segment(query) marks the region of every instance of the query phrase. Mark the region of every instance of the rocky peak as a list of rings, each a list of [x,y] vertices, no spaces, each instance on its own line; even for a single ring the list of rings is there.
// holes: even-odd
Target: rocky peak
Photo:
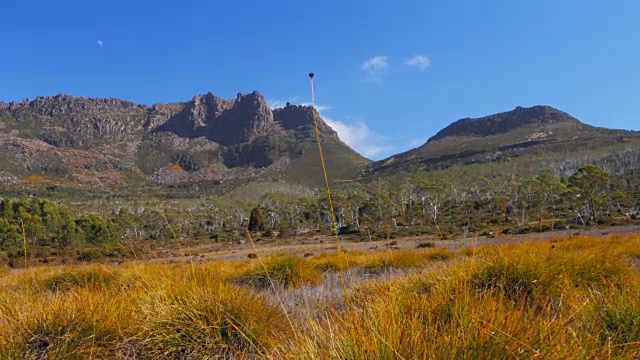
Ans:
[[[238,94],[231,108],[225,111],[211,123],[211,129],[208,136],[213,140],[224,145],[241,143],[246,142],[259,135],[266,134],[275,125],[273,113],[272,112],[263,96],[256,91],[248,94]]]
[[[223,99],[210,92],[194,96],[189,102],[163,103],[147,106],[113,98],[94,98],[76,97],[65,94],[37,97],[31,101],[4,103],[0,103],[0,109],[10,117],[26,120],[25,124],[32,122],[34,133],[38,138],[55,146],[84,148],[98,145],[111,141],[142,139],[147,133],[168,132],[187,139],[204,137],[221,145],[231,145],[249,142],[259,137],[291,130],[299,137],[314,135],[314,109],[309,106],[287,104],[287,107],[272,111],[264,97],[257,90],[246,94],[239,93],[234,99]],[[337,138],[337,133],[318,117],[318,125],[323,134]]]
[[[463,136],[482,137],[506,133],[523,126],[549,126],[560,123],[568,123],[581,124],[580,121],[566,113],[548,106],[535,106],[527,108],[520,106],[511,111],[501,113],[479,118],[466,118],[456,121],[440,131],[427,142],[439,140],[449,137]]]
[[[294,105],[287,103],[286,107],[275,109],[273,112],[275,121],[280,124],[284,129],[298,129],[307,126],[314,126],[314,111],[313,107],[304,105]],[[323,134],[331,135],[337,137],[337,133],[318,116],[318,127]]]
[[[207,94],[194,96],[189,105],[191,109],[192,115],[196,122],[203,124],[209,123],[214,119],[220,116],[223,112],[232,108],[234,103],[232,100],[224,99],[216,96],[209,91]]]
[[[182,137],[190,138],[202,136],[205,134],[207,126],[214,122],[216,119],[233,106],[234,101],[220,98],[209,92],[207,94],[194,96],[191,101],[180,103],[174,103],[154,104],[149,111],[145,128],[148,130],[154,130],[160,132],[166,131],[174,133]]]
[[[518,106],[513,111],[504,113],[502,114],[508,114],[513,113],[517,116],[523,117],[524,121],[528,121],[532,123],[541,123],[572,122],[577,122],[579,121],[566,113],[549,106],[537,105],[538,106],[526,107]]]

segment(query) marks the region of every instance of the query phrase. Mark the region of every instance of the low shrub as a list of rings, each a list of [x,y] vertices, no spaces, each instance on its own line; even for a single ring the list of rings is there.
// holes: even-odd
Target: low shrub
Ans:
[[[252,285],[261,288],[267,288],[271,286],[271,281],[275,285],[281,286],[286,288],[300,286],[308,284],[317,284],[322,282],[322,272],[310,262],[305,259],[292,255],[285,255],[283,256],[273,256],[258,262],[247,271],[239,275],[237,279],[240,283]]]

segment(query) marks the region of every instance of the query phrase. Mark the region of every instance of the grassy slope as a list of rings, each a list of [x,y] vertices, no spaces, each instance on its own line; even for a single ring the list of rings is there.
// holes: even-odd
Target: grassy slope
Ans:
[[[129,264],[107,268],[99,265],[33,269],[20,272],[0,271],[0,359],[39,358],[211,358],[216,356],[244,358],[349,359],[427,358],[440,359],[471,358],[497,359],[524,358],[564,359],[569,358],[611,358],[630,359],[640,354],[640,275],[637,268],[640,257],[640,236],[610,236],[605,239],[585,237],[565,238],[547,242],[512,244],[462,250],[456,253],[435,249],[372,253],[340,253],[303,258],[283,256],[241,263],[163,264]]]
[[[322,145],[329,181],[352,180],[369,161],[338,140],[327,137],[323,139]],[[307,184],[314,187],[323,187],[325,183],[320,157],[316,142],[309,142],[302,157],[293,160],[290,169],[285,178],[288,181],[295,183]]]
[[[521,168],[525,171],[533,166],[538,170],[557,164],[561,164],[572,159],[580,159],[587,156],[600,156],[619,153],[629,148],[637,149],[640,145],[640,133],[592,127],[587,125],[564,124],[553,127],[553,134],[541,138],[534,135],[540,131],[536,127],[524,126],[508,133],[485,137],[458,137],[430,142],[418,148],[369,164],[364,174],[365,178],[393,176],[403,172],[407,172],[448,169],[453,166],[473,164],[481,168],[504,160],[508,157],[517,158],[522,164]],[[538,143],[530,143],[533,141],[541,141]]]

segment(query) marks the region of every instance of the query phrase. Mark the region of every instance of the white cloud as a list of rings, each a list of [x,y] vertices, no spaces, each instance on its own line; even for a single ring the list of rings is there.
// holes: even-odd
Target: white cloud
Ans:
[[[316,110],[320,113],[324,111],[327,111],[333,109],[333,107],[328,105],[315,104],[315,106]],[[310,106],[313,104],[309,103],[302,103],[300,105],[306,106]]]
[[[376,56],[368,59],[363,63],[362,68],[366,71],[373,74],[378,74],[385,71],[388,67],[388,56]]]
[[[407,60],[406,65],[417,68],[421,71],[423,71],[430,67],[431,63],[431,59],[425,56],[419,55],[417,55]]]
[[[102,47],[104,44],[102,40],[97,40],[97,42],[98,46]]]
[[[267,102],[270,108],[273,109],[285,107],[286,103],[286,102],[281,100],[275,99],[277,100],[267,100]]]
[[[349,124],[329,118],[325,116],[322,116],[323,120],[337,132],[340,139],[359,153],[367,157],[373,158],[394,148],[386,145],[388,139],[384,136],[374,132],[363,122],[358,122]]]
[[[294,103],[297,101],[298,97],[297,95],[292,97],[287,100],[283,100],[277,99],[267,100],[268,105],[269,104],[270,109],[282,108],[286,106],[286,103]]]
[[[374,81],[381,85],[382,85],[382,77],[387,71],[389,67],[388,56],[380,55],[367,59],[362,65],[362,69],[367,72],[368,76],[368,80]]]

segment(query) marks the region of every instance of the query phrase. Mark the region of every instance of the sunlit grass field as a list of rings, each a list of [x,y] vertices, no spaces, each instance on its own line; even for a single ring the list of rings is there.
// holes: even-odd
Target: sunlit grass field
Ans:
[[[284,254],[239,262],[125,264],[117,266],[92,265],[40,268],[18,271],[0,270],[0,359],[361,359],[632,359],[640,357],[640,235],[611,235],[605,238],[578,237],[461,249],[455,252],[440,248],[375,252],[340,252],[303,258]]]

